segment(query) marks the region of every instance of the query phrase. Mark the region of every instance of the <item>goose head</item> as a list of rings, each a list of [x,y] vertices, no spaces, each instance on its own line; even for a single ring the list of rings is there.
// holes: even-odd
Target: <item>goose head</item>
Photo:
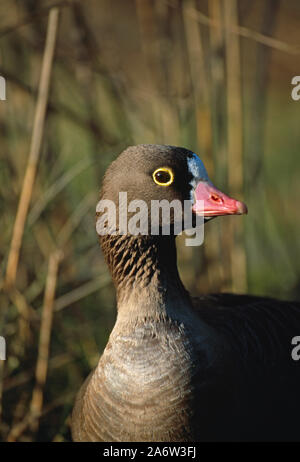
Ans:
[[[119,232],[125,216],[126,234],[128,230],[128,224],[135,211],[140,210],[139,218],[146,224],[146,231],[141,234],[151,233],[149,225],[157,219],[157,226],[174,225],[176,218],[173,207],[171,208],[169,217],[163,217],[170,222],[162,222],[162,216],[151,213],[156,208],[152,205],[162,201],[166,204],[180,204],[182,211],[190,210],[194,222],[195,216],[202,217],[205,222],[214,217],[224,215],[237,215],[247,213],[247,208],[244,203],[228,196],[215,187],[209,178],[203,162],[195,153],[184,148],[164,145],[140,145],[127,148],[110,166],[105,175],[101,195],[101,201],[109,201],[115,205],[116,222],[110,225],[110,230]],[[125,208],[126,215],[120,218]],[[184,222],[182,228],[185,229]]]

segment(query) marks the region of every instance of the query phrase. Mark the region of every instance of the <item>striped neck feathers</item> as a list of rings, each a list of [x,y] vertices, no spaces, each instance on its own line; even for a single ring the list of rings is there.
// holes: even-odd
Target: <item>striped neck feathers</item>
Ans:
[[[119,312],[124,308],[129,311],[137,309],[145,316],[153,314],[168,316],[168,307],[179,308],[186,304],[190,305],[190,298],[180,279],[177,268],[175,236],[158,236],[106,235],[99,238],[102,250],[113,279],[117,294],[117,303]]]

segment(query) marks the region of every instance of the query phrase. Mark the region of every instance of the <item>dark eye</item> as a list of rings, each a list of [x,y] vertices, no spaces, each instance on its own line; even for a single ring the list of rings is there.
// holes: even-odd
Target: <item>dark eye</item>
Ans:
[[[166,167],[161,167],[163,168],[158,168],[153,174],[153,179],[155,183],[161,186],[168,186],[173,183],[174,179],[174,175],[171,169]]]

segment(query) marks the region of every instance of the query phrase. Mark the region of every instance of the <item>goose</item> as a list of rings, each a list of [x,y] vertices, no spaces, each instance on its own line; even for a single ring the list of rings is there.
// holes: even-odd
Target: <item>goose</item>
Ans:
[[[133,233],[120,231],[120,218],[112,231],[99,235],[99,241],[116,289],[117,318],[107,344],[95,369],[88,376],[77,395],[72,415],[72,437],[74,441],[131,442],[266,441],[300,440],[298,420],[300,413],[299,389],[300,381],[300,365],[291,355],[292,339],[300,333],[300,304],[256,296],[229,294],[204,295],[195,299],[188,293],[179,276],[176,260],[175,233],[172,226],[169,234]],[[221,215],[239,215],[247,213],[247,205],[224,194],[213,185],[201,160],[196,154],[184,148],[162,145],[140,145],[126,148],[106,170],[99,199],[113,201],[119,213],[119,192],[126,192],[128,201],[143,200],[150,207],[150,201],[160,200],[190,202],[192,216],[202,216],[204,222]],[[174,216],[170,215],[170,225],[175,223]],[[97,211],[97,218],[103,215]]]

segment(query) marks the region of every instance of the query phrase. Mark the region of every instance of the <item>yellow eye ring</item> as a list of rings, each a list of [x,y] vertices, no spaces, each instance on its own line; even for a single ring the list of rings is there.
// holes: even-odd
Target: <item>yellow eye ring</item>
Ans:
[[[172,184],[174,180],[174,176],[173,172],[170,168],[166,167],[160,167],[153,172],[152,176],[155,183],[160,186],[168,186]],[[161,180],[160,182],[159,176],[161,176]]]

